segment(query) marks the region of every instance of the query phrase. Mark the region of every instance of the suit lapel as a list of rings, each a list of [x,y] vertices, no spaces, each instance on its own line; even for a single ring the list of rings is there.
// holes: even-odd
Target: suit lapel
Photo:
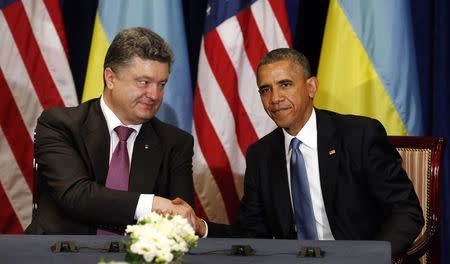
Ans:
[[[130,175],[129,190],[146,193],[152,193],[154,189],[154,186],[158,176],[163,156],[163,150],[151,122],[148,122],[143,124],[138,136],[137,137],[134,146],[131,165]]]
[[[88,111],[86,122],[82,126],[81,133],[88,155],[97,183],[101,184],[105,184],[109,163],[109,157],[110,137],[107,126],[106,121],[100,108],[99,100],[91,101],[91,106]]]
[[[275,133],[270,152],[270,157],[268,162],[270,162],[270,174],[273,191],[270,195],[274,198],[274,209],[281,227],[283,229],[283,233],[288,234],[292,228],[293,222],[293,216],[288,182],[286,162],[286,156],[284,144],[284,136],[282,131],[279,127]]]
[[[316,109],[317,123],[317,132],[318,150],[319,168],[322,192],[325,208],[330,225],[333,231],[334,223],[334,205],[333,201],[335,197],[337,175],[339,171],[339,163],[340,147],[338,144],[338,136],[335,131],[332,119],[320,110]]]
[[[150,122],[143,124],[139,134],[136,139],[133,151],[130,174],[129,190],[150,193],[153,191],[154,185],[157,178],[162,158],[162,148],[155,132]],[[93,101],[81,133],[88,155],[97,183],[104,185],[106,181],[109,165],[110,137],[105,119],[100,107],[100,100]]]

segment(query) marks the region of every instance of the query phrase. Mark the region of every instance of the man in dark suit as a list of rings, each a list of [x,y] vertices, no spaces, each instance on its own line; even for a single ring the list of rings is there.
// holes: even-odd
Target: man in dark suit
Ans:
[[[122,31],[115,37],[108,50],[104,64],[104,91],[101,98],[92,100],[72,108],[52,108],[44,111],[38,121],[35,142],[35,158],[39,165],[40,189],[39,203],[30,225],[25,232],[29,234],[96,234],[123,233],[126,225],[131,224],[141,216],[152,211],[170,210],[187,218],[191,221],[195,216],[188,206],[176,206],[169,201],[179,196],[193,206],[192,156],[193,152],[193,139],[191,135],[173,126],[166,124],[154,117],[162,102],[164,87],[168,80],[173,54],[167,43],[158,35],[148,29],[140,28],[130,28]],[[120,130],[126,131],[123,139]]]
[[[412,185],[402,167],[402,160],[394,147],[388,143],[384,127],[376,120],[365,117],[341,114],[313,108],[313,100],[318,88],[318,79],[311,75],[309,63],[304,55],[292,49],[278,49],[268,53],[259,63],[257,73],[257,82],[262,102],[267,113],[279,127],[249,147],[246,158],[247,165],[244,182],[244,195],[241,201],[237,225],[231,227],[210,223],[206,226],[198,219],[199,234],[207,233],[209,237],[219,236],[276,238],[289,239],[385,240],[391,242],[393,256],[405,252],[419,233],[424,223],[421,207]],[[293,171],[299,170],[293,164],[293,155],[302,155],[306,180],[306,189],[300,190],[294,180]],[[301,191],[307,196],[301,196],[298,203],[293,202]],[[295,147],[291,146],[291,142],[300,141],[301,145]],[[306,221],[307,214],[311,216],[311,221]]]

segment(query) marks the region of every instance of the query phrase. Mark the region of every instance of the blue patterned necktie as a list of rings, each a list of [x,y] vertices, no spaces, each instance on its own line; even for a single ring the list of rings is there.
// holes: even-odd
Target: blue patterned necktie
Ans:
[[[292,198],[293,202],[295,219],[297,231],[297,239],[302,240],[317,240],[318,238],[315,221],[307,175],[304,159],[299,147],[302,142],[294,137],[291,141],[291,148],[292,152],[290,161],[291,183]]]

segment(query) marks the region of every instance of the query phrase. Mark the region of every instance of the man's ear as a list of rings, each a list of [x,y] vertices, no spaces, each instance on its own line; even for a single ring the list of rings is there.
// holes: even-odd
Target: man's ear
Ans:
[[[319,86],[319,82],[317,78],[318,77],[313,76],[309,78],[308,78],[306,82],[308,91],[308,94],[311,99],[313,99],[318,90]]]
[[[115,77],[115,73],[113,72],[111,68],[107,67],[104,71],[104,77],[106,88],[111,89],[113,88],[114,81]]]

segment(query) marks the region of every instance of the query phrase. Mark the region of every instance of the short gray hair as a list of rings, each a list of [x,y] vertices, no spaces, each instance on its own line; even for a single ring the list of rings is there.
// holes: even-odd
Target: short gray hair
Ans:
[[[257,67],[257,72],[260,67],[264,65],[269,64],[280,61],[287,60],[293,63],[300,68],[303,72],[306,79],[311,77],[312,75],[309,61],[308,60],[305,55],[298,51],[294,49],[288,48],[278,48],[280,49],[275,49],[266,54],[260,61]]]

